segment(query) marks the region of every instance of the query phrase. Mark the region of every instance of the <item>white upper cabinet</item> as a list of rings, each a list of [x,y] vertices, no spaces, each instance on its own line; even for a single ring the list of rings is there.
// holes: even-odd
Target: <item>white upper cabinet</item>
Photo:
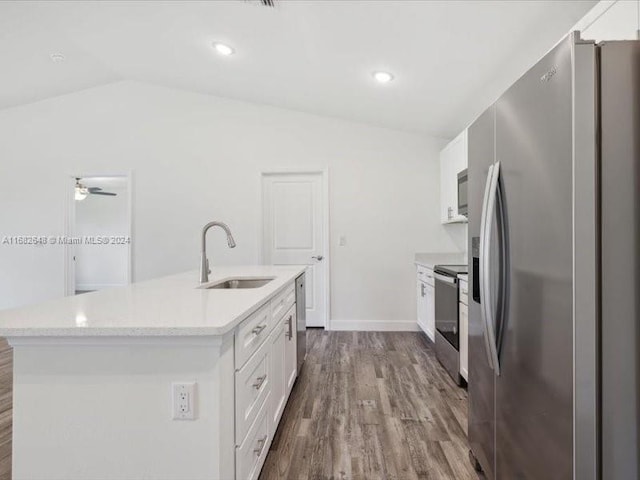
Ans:
[[[467,168],[468,160],[467,130],[466,129],[447,145],[440,153],[440,201],[441,221],[443,224],[467,222],[466,217],[458,214],[458,173]]]

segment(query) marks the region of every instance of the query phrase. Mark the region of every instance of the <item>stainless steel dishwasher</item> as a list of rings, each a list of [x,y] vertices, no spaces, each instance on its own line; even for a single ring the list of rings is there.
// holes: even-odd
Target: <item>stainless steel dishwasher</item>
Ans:
[[[297,371],[299,375],[306,356],[306,305],[305,274],[303,273],[296,278],[296,307],[297,329]]]

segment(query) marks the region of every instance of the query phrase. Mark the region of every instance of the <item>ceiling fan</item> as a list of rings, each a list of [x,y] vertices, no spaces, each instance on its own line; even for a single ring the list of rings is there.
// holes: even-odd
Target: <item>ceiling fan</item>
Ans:
[[[80,178],[76,178],[76,180],[74,196],[75,200],[80,201],[85,199],[89,195],[117,196],[117,193],[103,191],[103,189],[99,187],[87,187],[80,182]]]

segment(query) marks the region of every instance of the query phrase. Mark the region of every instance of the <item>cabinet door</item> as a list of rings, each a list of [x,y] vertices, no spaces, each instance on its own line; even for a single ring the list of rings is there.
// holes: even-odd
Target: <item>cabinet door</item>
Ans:
[[[272,382],[271,407],[269,410],[269,419],[272,426],[271,431],[275,432],[285,406],[286,400],[286,379],[285,364],[286,334],[288,331],[288,322],[283,318],[275,328],[269,339],[270,345],[270,377]]]
[[[468,381],[468,307],[463,303],[459,303],[460,339],[460,374],[464,379]]]
[[[287,397],[291,390],[297,376],[297,352],[296,317],[295,303],[294,305],[285,316],[283,320],[285,327],[285,365],[286,395]]]
[[[434,342],[435,336],[435,290],[434,286],[426,284],[425,288],[426,296],[425,306],[426,310],[426,332],[429,338]]]
[[[427,332],[427,316],[426,293],[426,284],[425,284],[419,280],[417,280],[417,320],[419,326],[423,331]]]

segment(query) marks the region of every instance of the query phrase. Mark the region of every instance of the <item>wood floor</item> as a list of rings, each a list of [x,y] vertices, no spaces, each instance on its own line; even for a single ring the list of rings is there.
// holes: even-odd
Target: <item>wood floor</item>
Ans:
[[[293,390],[261,475],[261,480],[300,479],[391,480],[430,479],[453,480],[478,479],[468,460],[468,446],[466,437],[467,407],[466,391],[455,386],[436,359],[432,346],[419,333],[331,332],[309,329],[307,360]],[[0,480],[11,479],[12,359],[12,349],[0,338]]]
[[[9,480],[11,477],[11,451],[12,429],[12,396],[13,374],[13,351],[4,339],[0,337],[0,480]]]
[[[466,433],[467,415],[467,392],[457,387],[437,361],[433,347],[417,332],[327,332],[320,330],[308,330],[308,358],[292,393],[260,476],[261,480],[292,479],[347,479],[351,480],[398,479],[443,479],[450,480],[478,479],[469,462]]]

